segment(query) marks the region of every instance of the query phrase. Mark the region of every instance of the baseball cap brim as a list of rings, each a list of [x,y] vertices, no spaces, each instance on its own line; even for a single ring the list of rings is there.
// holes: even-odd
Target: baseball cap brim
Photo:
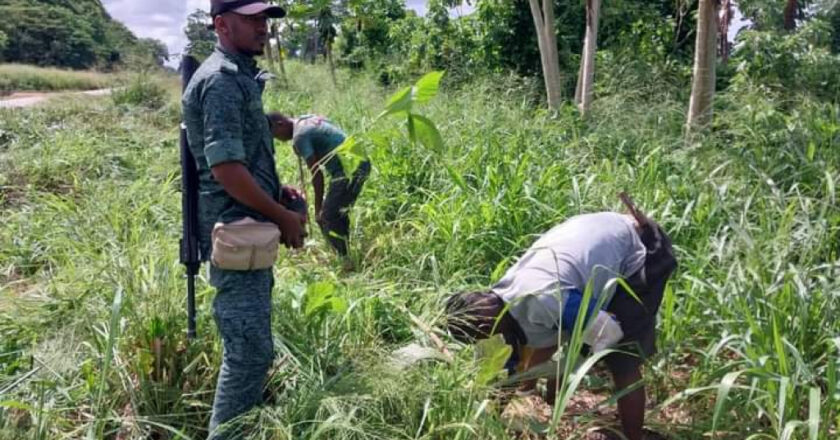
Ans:
[[[232,12],[242,15],[256,15],[264,12],[269,18],[285,18],[286,12],[282,7],[265,3],[252,3],[232,10]]]

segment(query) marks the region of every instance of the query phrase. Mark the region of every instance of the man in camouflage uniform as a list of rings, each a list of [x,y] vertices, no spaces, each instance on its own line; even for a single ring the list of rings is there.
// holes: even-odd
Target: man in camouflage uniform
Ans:
[[[197,71],[184,92],[182,103],[190,149],[196,160],[199,174],[199,242],[202,259],[209,260],[211,250],[211,233],[215,222],[232,222],[246,217],[276,223],[281,230],[281,239],[287,247],[302,246],[304,217],[282,206],[281,197],[300,197],[288,188],[281,188],[275,168],[274,149],[269,122],[263,111],[261,96],[264,85],[257,79],[258,71],[254,56],[262,54],[267,40],[267,19],[285,16],[284,9],[256,0],[211,0],[211,14],[219,42],[213,53]],[[209,269],[210,282],[217,290],[213,305],[214,316],[223,341],[223,360],[219,374],[210,425],[210,438],[218,439],[232,436],[220,426],[260,403],[266,374],[274,358],[270,313],[273,276],[271,269],[244,271],[224,270],[211,265]]]

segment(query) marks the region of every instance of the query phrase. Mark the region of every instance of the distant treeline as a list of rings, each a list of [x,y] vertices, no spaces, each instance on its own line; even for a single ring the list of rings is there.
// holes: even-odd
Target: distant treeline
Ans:
[[[0,23],[0,61],[81,69],[95,68],[105,70],[112,70],[122,67],[137,67],[162,66],[168,55],[167,47],[156,39],[139,39],[121,23],[111,19],[100,0],[0,0],[0,15],[3,19]]]

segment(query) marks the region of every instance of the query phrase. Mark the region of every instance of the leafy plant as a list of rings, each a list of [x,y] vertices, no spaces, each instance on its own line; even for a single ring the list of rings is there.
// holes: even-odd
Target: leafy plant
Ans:
[[[385,109],[376,118],[371,125],[375,126],[383,118],[391,116],[398,118],[406,117],[406,128],[410,139],[414,145],[418,142],[432,151],[440,151],[444,145],[443,139],[435,125],[431,120],[415,112],[414,108],[429,102],[438,94],[441,80],[445,72],[431,72],[420,78],[415,85],[406,87],[393,94],[386,105]],[[376,133],[368,131],[367,133],[348,137],[343,144],[335,150],[344,165],[351,173],[360,162],[366,159],[368,155],[365,146]]]

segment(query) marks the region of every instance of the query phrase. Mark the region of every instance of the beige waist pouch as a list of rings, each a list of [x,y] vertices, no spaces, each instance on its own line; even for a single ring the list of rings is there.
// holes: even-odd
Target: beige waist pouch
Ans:
[[[212,233],[212,264],[218,268],[228,270],[243,271],[264,269],[272,267],[276,261],[279,247],[280,231],[276,224],[269,222],[259,222],[249,217],[230,223],[215,223]]]

